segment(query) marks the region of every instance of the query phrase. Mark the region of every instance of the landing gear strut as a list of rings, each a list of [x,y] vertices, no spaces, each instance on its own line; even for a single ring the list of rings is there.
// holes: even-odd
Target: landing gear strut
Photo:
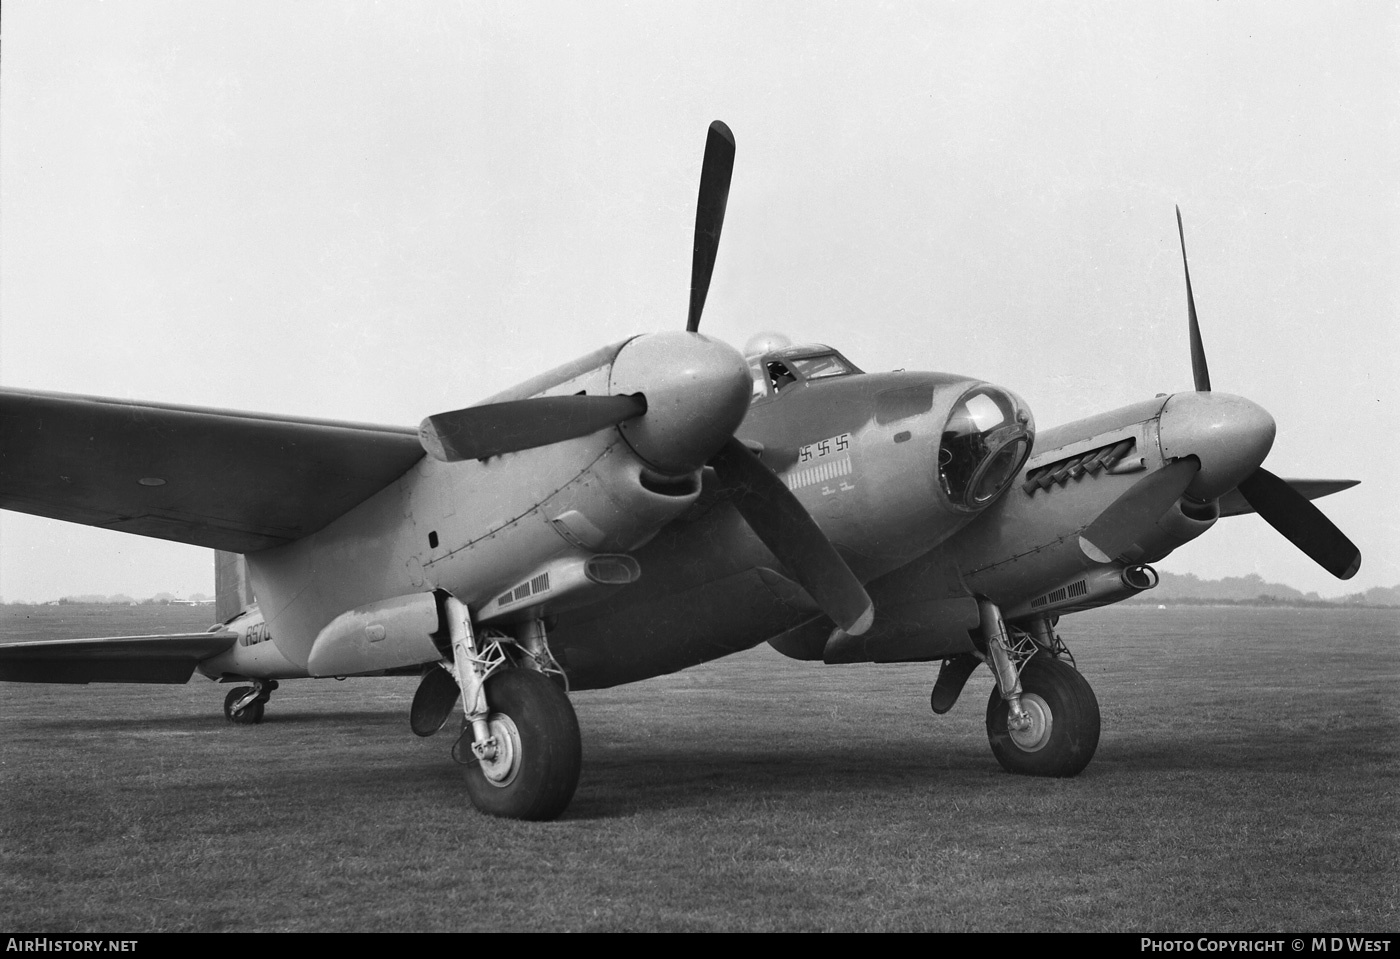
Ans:
[[[274,680],[255,680],[253,686],[236,687],[227,694],[224,705],[224,712],[228,722],[238,725],[249,725],[260,724],[264,717],[265,705],[279,684]]]
[[[980,599],[983,637],[987,647],[987,660],[998,681],[988,701],[986,724],[992,751],[1004,769],[1019,774],[1060,777],[1074,776],[1083,770],[1095,753],[1100,733],[1100,711],[1091,686],[1076,669],[1048,621],[1036,621],[1030,633],[1008,630],[995,603]]]
[[[518,638],[520,666],[504,651],[500,639],[481,644],[474,633],[467,608],[452,596],[445,601],[453,654],[452,671],[461,690],[464,715],[463,733],[454,749],[454,757],[464,764],[467,789],[474,805],[483,813],[509,818],[546,821],[561,815],[575,792],[581,769],[581,737],[575,713],[561,682],[563,675],[547,651],[542,624],[527,625]]]

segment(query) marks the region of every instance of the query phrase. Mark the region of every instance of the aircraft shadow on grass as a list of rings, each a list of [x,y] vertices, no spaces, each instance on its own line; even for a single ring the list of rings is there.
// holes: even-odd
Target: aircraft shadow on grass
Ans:
[[[1114,741],[1101,750],[1098,764],[1075,779],[1052,782],[1014,779],[980,761],[980,750],[969,744],[930,749],[922,737],[912,734],[908,742],[876,743],[829,741],[804,749],[747,747],[695,748],[692,742],[657,748],[650,745],[601,743],[585,750],[589,767],[565,819],[605,821],[637,812],[694,808],[719,795],[732,799],[778,798],[819,793],[834,801],[865,796],[873,790],[889,795],[952,792],[969,799],[982,792],[1054,789],[1093,792],[1125,778],[1190,772],[1213,777],[1248,775],[1289,776],[1301,770],[1313,776],[1341,773],[1358,762],[1358,738],[1375,743],[1376,760],[1383,760],[1385,731],[1376,723],[1277,734],[1264,750],[1250,736],[1198,735],[1188,739],[1146,739]],[[335,770],[336,802],[353,803],[368,794],[381,795],[387,785],[426,800],[459,801],[462,770],[431,761],[425,752],[412,750]],[[194,716],[114,719],[103,733],[138,738],[178,736],[181,750],[189,749],[191,739],[217,743],[252,732]],[[279,713],[276,723],[306,731],[353,722],[359,728],[397,726],[395,714],[379,711]],[[262,776],[260,789],[290,795],[305,794],[324,787],[327,773],[322,769],[284,770]],[[49,720],[32,728],[72,737],[94,731],[88,720]],[[281,754],[262,756],[272,765],[289,761],[296,750],[291,747]],[[211,784],[215,797],[229,787]]]

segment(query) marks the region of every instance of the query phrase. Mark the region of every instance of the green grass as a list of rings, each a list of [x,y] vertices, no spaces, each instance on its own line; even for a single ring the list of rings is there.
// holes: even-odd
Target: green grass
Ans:
[[[274,695],[262,727],[229,727],[220,715],[224,689],[197,677],[186,687],[0,685],[0,928],[29,931],[282,930],[873,930],[1392,931],[1400,920],[1400,713],[1392,687],[1400,672],[1400,624],[1392,611],[1111,608],[1064,620],[1061,628],[1100,699],[1105,729],[1095,761],[1075,780],[1036,780],[1004,774],[989,753],[982,718],[991,679],[980,669],[952,713],[936,718],[926,704],[934,665],[825,667],[788,661],[766,648],[669,677],[574,697],[584,735],[585,771],[575,800],[561,821],[535,825],[484,818],[470,809],[445,734],[421,741],[406,728],[414,680],[289,681]],[[91,622],[16,624],[5,606],[2,638],[198,629],[209,612],[183,609],[105,629]]]

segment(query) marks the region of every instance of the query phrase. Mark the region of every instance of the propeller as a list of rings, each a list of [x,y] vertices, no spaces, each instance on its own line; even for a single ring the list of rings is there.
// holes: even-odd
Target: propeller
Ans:
[[[731,494],[733,504],[748,525],[832,620],[849,635],[859,635],[868,630],[873,621],[873,604],[862,586],[824,533],[785,484],[738,439],[731,437],[711,461],[724,489]]]
[[[734,137],[725,123],[715,120],[709,127],[698,196],[694,238],[689,314],[686,330],[697,333],[712,275],[726,209],[736,150]]]
[[[1194,384],[1196,392],[1210,392],[1211,388],[1208,369],[1196,311],[1189,273],[1181,214],[1177,205],[1176,213],[1183,260],[1183,267],[1186,283],[1191,355]]]
[[[478,459],[553,444],[626,423],[624,434],[640,456],[668,471],[689,460],[684,455],[656,456],[677,443],[685,454],[707,446],[713,426],[690,416],[695,376],[708,375],[715,384],[724,382],[724,362],[713,355],[714,342],[697,333],[719,246],[735,158],[735,139],[726,124],[715,120],[708,129],[697,202],[687,334],[696,334],[686,342],[677,342],[679,331],[637,338],[620,353],[647,370],[674,365],[686,389],[652,383],[652,413],[648,417],[648,399],[641,391],[629,395],[536,397],[430,415],[419,427],[420,443],[433,458],[448,462]],[[716,454],[704,453],[744,521],[828,616],[850,635],[863,634],[873,622],[873,605],[861,584],[799,500],[725,425],[723,445]],[[747,407],[749,384],[746,367],[737,352],[725,347],[737,365],[736,426]],[[626,379],[615,358],[612,375],[615,383]]]
[[[451,462],[479,459],[548,445],[584,436],[644,415],[648,408],[644,394],[637,395],[537,397],[440,413],[427,418],[420,423],[419,440],[427,453],[440,461]],[[695,226],[688,332],[697,332],[713,271],[725,214],[735,155],[735,140],[727,125],[717,119],[709,127],[702,168]]]
[[[647,409],[646,398],[640,394],[611,396],[577,395],[533,398],[472,407],[431,415],[420,423],[419,439],[426,452],[440,461],[455,462],[489,457],[552,444],[584,436],[644,414]]]
[[[1238,485],[1238,490],[1261,517],[1308,556],[1339,579],[1351,579],[1359,569],[1361,559],[1359,550],[1321,511],[1283,480],[1260,466]]]
[[[873,605],[863,587],[827,537],[787,486],[738,439],[731,435],[710,462],[738,512],[751,529],[831,619],[850,635],[863,634],[873,622]],[[697,333],[716,259],[735,160],[735,139],[725,123],[715,120],[709,127],[702,168],[695,223],[690,305],[686,331]]]
[[[1358,571],[1361,560],[1359,550],[1324,514],[1284,481],[1260,466],[1238,483],[1237,490],[1261,517],[1314,561],[1340,579],[1349,579]],[[1176,212],[1187,289],[1189,325],[1194,385],[1197,392],[1208,393],[1211,387],[1190,280],[1181,215],[1178,205]],[[1091,527],[1098,525],[1103,515]],[[1133,494],[1136,487],[1123,498]],[[1085,537],[1090,538],[1086,528]]]

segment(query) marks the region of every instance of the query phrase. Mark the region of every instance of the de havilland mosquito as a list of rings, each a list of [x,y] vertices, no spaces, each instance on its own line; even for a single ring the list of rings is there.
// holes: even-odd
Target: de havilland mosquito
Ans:
[[[699,193],[687,327],[646,333],[604,348],[471,407],[429,416],[417,430],[0,388],[0,508],[214,548],[221,623],[206,633],[0,645],[0,680],[36,682],[186,682],[194,671],[234,686],[224,703],[230,722],[256,725],[280,680],[305,677],[422,675],[408,718],[415,734],[437,734],[462,704],[454,757],[464,765],[470,799],[487,814],[552,819],[567,808],[580,776],[581,735],[567,692],[644,680],[769,642],[788,657],[829,663],[942,661],[930,703],[946,713],[979,662],[996,677],[985,717],[993,754],[1012,773],[1071,777],[1092,759],[1101,730],[1097,701],[1056,630],[1061,615],[1117,602],[1157,584],[1151,565],[1227,516],[1254,511],[1336,577],[1355,575],[1360,552],[1309,500],[1354,484],[1344,480],[1282,480],[1261,467],[1276,433],[1271,415],[1247,399],[1212,391],[1187,273],[1193,391],[1159,396],[1038,433],[1026,403],[1007,389],[961,375],[916,372],[864,373],[835,348],[756,338],[746,355],[698,331],[729,194],[735,140],[722,122],[709,127]]]

